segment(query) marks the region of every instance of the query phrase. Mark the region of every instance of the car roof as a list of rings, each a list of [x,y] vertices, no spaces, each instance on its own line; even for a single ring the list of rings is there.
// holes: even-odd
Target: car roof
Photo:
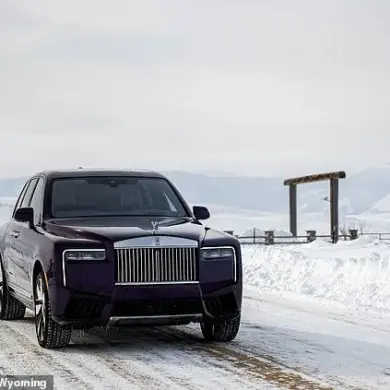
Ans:
[[[109,176],[129,176],[138,177],[161,178],[166,178],[164,175],[158,172],[150,170],[134,169],[118,169],[96,168],[83,168],[81,167],[77,169],[70,169],[50,170],[42,171],[33,176],[41,175],[48,179],[65,178],[75,177],[94,176],[98,177]]]

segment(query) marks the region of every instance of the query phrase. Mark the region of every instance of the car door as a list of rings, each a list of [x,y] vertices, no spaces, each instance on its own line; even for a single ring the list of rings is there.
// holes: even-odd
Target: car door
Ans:
[[[26,222],[21,222],[17,221],[13,218],[11,225],[11,229],[10,233],[14,239],[13,249],[10,261],[12,265],[14,274],[13,279],[14,286],[18,293],[22,294],[25,298],[30,298],[31,294],[29,286],[25,283],[26,277],[26,273],[28,273],[28,259],[26,256],[27,249],[25,245],[26,230],[30,230],[30,228]],[[38,181],[38,178],[32,178],[25,193],[22,201],[19,207],[28,207],[32,197]]]
[[[27,181],[21,191],[14,208],[13,213],[9,222],[7,225],[3,243],[3,263],[7,277],[8,283],[12,284],[15,283],[15,265],[13,261],[15,257],[15,237],[16,235],[13,217],[16,211],[20,206],[29,187],[30,181]]]
[[[32,293],[32,285],[31,280],[34,262],[35,262],[37,249],[40,238],[41,238],[35,227],[41,224],[44,186],[44,177],[38,177],[33,185],[33,191],[31,192],[31,196],[26,196],[22,203],[22,207],[32,207],[34,211],[34,226],[30,227],[27,223],[17,222],[19,235],[15,240],[15,246],[19,256],[18,257],[19,262],[17,268],[18,283],[23,290],[31,295]]]

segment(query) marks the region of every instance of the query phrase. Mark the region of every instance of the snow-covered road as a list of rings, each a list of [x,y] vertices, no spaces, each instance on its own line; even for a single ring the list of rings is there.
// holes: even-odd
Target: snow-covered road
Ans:
[[[113,330],[109,333],[102,332],[76,332],[71,346],[60,351],[46,351],[36,345],[33,320],[29,317],[24,320],[1,324],[0,341],[0,370],[2,374],[54,374],[57,389],[158,389],[162,388],[177,389],[242,389],[276,389],[283,385],[298,384],[307,386],[302,388],[315,389],[324,388],[315,385],[315,381],[304,379],[299,372],[290,372],[264,349],[261,340],[254,336],[262,334],[257,325],[244,323],[242,333],[237,342],[229,345],[212,345],[202,341],[197,326],[166,328],[127,330]]]
[[[229,344],[212,344],[204,342],[197,326],[166,328],[101,331],[97,332],[75,332],[72,343],[69,347],[59,351],[44,350],[37,346],[33,322],[30,314],[24,321],[2,322],[0,326],[0,374],[54,374],[57,389],[152,389],[156,388],[183,389],[374,389],[390,389],[390,320],[370,320],[349,315],[342,310],[320,307],[310,302],[287,300],[268,295],[262,296],[255,290],[247,289],[245,295],[243,324],[237,340]]]
[[[245,278],[245,291],[242,327],[236,340],[229,344],[208,343],[203,340],[198,325],[168,328],[140,329],[85,332],[75,332],[71,345],[59,351],[44,350],[37,345],[33,320],[29,313],[23,321],[0,322],[0,374],[53,374],[55,379],[56,389],[225,389],[370,389],[381,390],[390,389],[390,249],[388,245],[359,240],[349,243],[341,243],[335,246],[319,242],[298,247],[243,247]]]
[[[304,373],[310,376],[330,385],[335,389],[390,389],[390,319],[382,318],[375,319],[366,314],[362,315],[348,312],[338,307],[302,299],[293,300],[290,298],[282,299],[271,295],[259,297],[257,293],[251,293],[247,291],[245,303],[245,325],[237,343],[239,347],[246,340],[251,340],[254,346],[252,350],[259,355],[269,355],[281,365],[295,369],[300,373]]]

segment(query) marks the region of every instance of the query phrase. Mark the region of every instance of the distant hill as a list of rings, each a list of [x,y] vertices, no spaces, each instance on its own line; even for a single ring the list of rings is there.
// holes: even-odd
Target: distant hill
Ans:
[[[210,176],[181,172],[166,172],[167,176],[175,183],[191,202],[219,204],[234,208],[250,209],[258,211],[283,214],[288,213],[288,188],[283,186],[283,178],[242,177]],[[390,190],[390,164],[367,169],[352,175],[347,174],[347,178],[340,181],[340,213],[344,215],[357,215],[368,212],[381,212],[380,204],[385,210],[389,209],[383,205],[389,202]],[[308,213],[329,212],[329,203],[323,199],[329,196],[329,182],[319,182],[298,186],[298,209],[300,213]]]
[[[180,171],[169,171],[164,173],[171,179],[191,204],[211,204],[233,209],[243,209],[261,212],[288,214],[288,188],[283,186],[283,178],[249,177],[230,176],[217,173],[207,175]],[[347,179],[340,181],[340,208],[343,215],[356,215],[369,212],[376,213],[390,210],[388,206],[390,193],[390,164],[367,169],[356,174],[349,176],[347,171]],[[310,213],[329,212],[329,203],[323,199],[330,194],[327,182],[302,185],[298,189],[298,207],[300,212]],[[18,193],[27,178],[14,178],[0,179],[0,197],[16,197]]]
[[[283,179],[275,178],[224,176],[215,176],[175,171],[177,172],[163,172],[179,189],[183,194],[191,203],[210,204],[217,204],[239,209],[246,209],[271,212],[288,212],[288,202],[286,196],[289,194],[287,188],[283,187]]]

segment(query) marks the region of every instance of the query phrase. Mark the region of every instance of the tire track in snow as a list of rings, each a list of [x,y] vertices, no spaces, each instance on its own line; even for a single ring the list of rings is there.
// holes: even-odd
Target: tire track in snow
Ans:
[[[192,340],[190,335],[177,338],[175,327],[155,327],[157,328],[119,329],[111,329],[108,333],[96,331],[92,332],[107,344],[112,346],[110,353],[117,358],[122,358],[131,349],[132,357],[153,369],[155,372],[179,386],[178,389],[207,389],[214,388],[233,389],[240,388],[251,389],[268,388],[265,383],[243,376],[241,371],[228,363],[204,354],[202,350],[195,347],[201,342]]]
[[[60,389],[115,389],[119,388],[138,389],[159,389],[163,387],[177,389],[240,388],[252,389],[265,388],[266,384],[292,389],[322,390],[331,388],[315,382],[314,379],[290,367],[284,366],[273,357],[265,355],[260,349],[254,348],[249,339],[228,344],[212,343],[204,341],[194,327],[165,327],[111,330],[106,333],[98,330],[82,332],[75,331],[71,345],[58,351],[45,350],[37,345],[34,326],[31,318],[26,317],[23,321],[1,322],[0,326],[6,331],[1,332],[0,344],[4,344],[4,339],[9,340],[8,349],[8,359],[14,352],[14,345],[19,344],[19,353],[14,358],[16,365],[22,354],[35,364],[26,367],[30,372],[50,368]]]
[[[72,338],[73,343],[69,348],[64,348],[65,354],[67,349],[74,346],[74,350],[77,351],[77,355],[84,354],[85,359],[90,359],[92,353],[94,358],[93,365],[98,361],[102,365],[107,367],[112,371],[120,378],[128,382],[128,386],[136,381],[137,389],[160,389],[163,384],[171,389],[183,389],[182,384],[174,380],[176,378],[169,378],[159,375],[153,368],[141,363],[135,354],[122,354],[118,352],[107,343],[105,338],[92,331],[84,332],[77,336]],[[175,384],[179,386],[174,387]]]
[[[2,362],[10,362],[14,356],[14,364],[7,364],[3,370],[5,374],[38,373],[48,373],[54,375],[56,388],[77,390],[82,389],[143,389],[147,390],[164,388],[175,389],[201,389],[218,388],[229,389],[244,388],[249,389],[268,388],[257,380],[254,382],[242,376],[242,372],[236,368],[230,369],[229,365],[214,357],[202,354],[200,350],[194,349],[194,342],[175,339],[170,336],[172,329],[161,329],[155,330],[147,328],[122,331],[111,330],[107,335],[103,332],[74,332],[71,344],[67,347],[56,351],[42,349],[37,343],[32,318],[26,317],[23,321],[0,322],[0,343]]]
[[[160,336],[167,338],[167,341],[180,340],[186,340],[197,350],[215,358],[217,360],[229,363],[235,368],[245,372],[253,378],[261,379],[278,386],[287,387],[292,390],[298,389],[313,390],[335,390],[331,386],[322,384],[319,380],[303,373],[294,368],[282,364],[274,357],[267,355],[251,352],[242,343],[234,342],[231,345],[218,343],[202,342],[193,332],[189,332],[183,329],[175,329],[175,331],[167,332]]]
[[[68,347],[58,350],[46,350],[41,348],[37,343],[35,333],[35,328],[31,323],[31,318],[26,317],[24,321],[2,322],[10,335],[13,340],[23,347],[24,352],[28,355],[33,355],[33,359],[43,363],[41,366],[50,368],[51,373],[55,376],[55,382],[58,377],[61,379],[66,373],[64,384],[57,388],[62,389],[68,388],[75,389],[116,389],[120,388],[139,389],[159,389],[162,383],[164,383],[164,378],[158,378],[151,376],[148,367],[138,367],[136,363],[131,362],[127,365],[118,364],[122,360],[107,358],[108,350],[103,344],[100,348],[96,348],[96,339],[86,334],[82,335],[83,344],[74,344],[75,338],[77,342],[77,331],[75,332],[76,337],[72,337],[72,342]]]
[[[260,296],[257,289],[249,289],[249,296],[245,293],[247,315],[244,324],[245,338],[257,339],[261,350],[265,351],[277,357],[298,370],[318,379],[327,381],[337,388],[356,390],[371,388],[387,388],[388,380],[385,376],[384,370],[387,365],[388,343],[382,343],[381,338],[388,340],[390,324],[389,318],[372,318],[369,313],[359,313],[337,305],[330,305],[308,300],[299,300],[266,294]],[[270,321],[266,320],[267,326],[259,326],[259,319],[271,310],[275,311]],[[248,345],[252,351],[257,351],[256,346]],[[262,334],[251,331],[251,329],[259,329]],[[321,328],[315,328],[322,323]]]
[[[188,328],[164,327],[144,330],[144,335],[148,337],[167,344],[180,346],[188,349],[190,353],[195,352],[203,358],[208,367],[213,366],[223,368],[225,372],[229,372],[231,376],[238,375],[246,378],[250,378],[253,384],[257,380],[262,380],[278,386],[288,387],[290,389],[325,390],[333,390],[333,388],[322,384],[314,378],[307,375],[293,368],[280,364],[274,357],[263,355],[259,355],[244,349],[242,345],[234,343],[228,347],[224,344],[207,342],[198,337]],[[122,339],[116,342],[126,342],[126,330],[122,330]]]

